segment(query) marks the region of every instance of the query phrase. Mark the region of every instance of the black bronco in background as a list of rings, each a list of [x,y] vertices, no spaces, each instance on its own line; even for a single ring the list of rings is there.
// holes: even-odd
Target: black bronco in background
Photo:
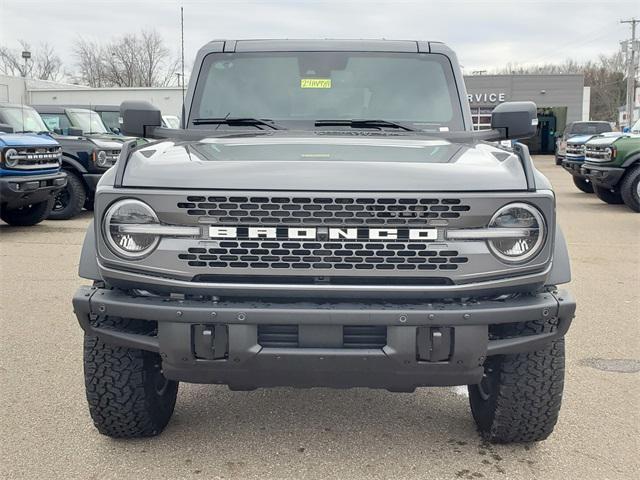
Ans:
[[[83,208],[92,209],[96,186],[103,173],[115,163],[120,153],[125,137],[111,133],[105,126],[97,113],[87,109],[37,105],[32,107],[39,113],[47,128],[63,148],[62,167],[68,175],[67,186],[59,192],[49,218],[56,220],[70,219],[80,213]]]
[[[85,334],[84,361],[86,393],[92,418],[99,432],[114,437],[150,436],[161,432],[173,414],[179,381],[224,384],[237,391],[276,386],[372,387],[404,392],[425,386],[468,385],[472,414],[482,435],[491,442],[529,442],[543,440],[552,432],[560,410],[564,375],[564,338],[576,310],[572,295],[556,286],[570,281],[569,256],[555,213],[555,197],[548,180],[536,170],[524,144],[504,148],[489,141],[526,138],[536,133],[536,106],[531,102],[502,103],[492,113],[492,131],[474,132],[463,77],[454,53],[442,43],[422,41],[224,41],[210,42],[198,52],[185,102],[185,131],[161,128],[161,112],[146,102],[126,102],[121,106],[124,133],[156,140],[127,142],[116,166],[103,175],[96,192],[94,223],[87,231],[80,262],[80,275],[94,283],[77,291],[72,305]]]

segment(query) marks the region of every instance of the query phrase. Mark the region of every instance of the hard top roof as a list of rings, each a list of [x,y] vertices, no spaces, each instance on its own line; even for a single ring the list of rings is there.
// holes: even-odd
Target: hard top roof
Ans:
[[[91,113],[91,110],[82,107],[78,107],[59,105],[31,105],[34,109],[40,113],[51,114],[63,114],[67,112],[65,111],[69,109],[76,110],[84,110]]]
[[[409,40],[371,39],[258,39],[241,40],[221,39],[212,41],[202,47],[201,51],[212,52],[245,52],[312,51],[367,51],[410,53],[428,53],[432,51],[432,47],[437,44],[439,49],[447,49],[442,42]]]

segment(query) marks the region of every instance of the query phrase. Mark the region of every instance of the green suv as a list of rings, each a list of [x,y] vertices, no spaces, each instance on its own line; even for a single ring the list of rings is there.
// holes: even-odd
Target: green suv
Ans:
[[[586,143],[585,160],[582,170],[583,175],[593,184],[595,193],[601,200],[611,204],[625,204],[634,211],[640,213],[640,120],[633,127],[631,133],[615,138],[598,136]]]

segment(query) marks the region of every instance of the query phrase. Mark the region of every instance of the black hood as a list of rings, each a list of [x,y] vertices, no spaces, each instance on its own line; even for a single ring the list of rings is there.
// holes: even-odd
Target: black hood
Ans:
[[[212,137],[190,142],[169,140],[152,143],[133,152],[127,164],[123,179],[123,187],[151,187],[188,189],[340,191],[432,191],[527,190],[526,177],[517,155],[486,143],[458,144],[443,139],[414,136],[392,136],[388,137],[321,135],[310,132],[303,135],[287,135],[236,137]]]

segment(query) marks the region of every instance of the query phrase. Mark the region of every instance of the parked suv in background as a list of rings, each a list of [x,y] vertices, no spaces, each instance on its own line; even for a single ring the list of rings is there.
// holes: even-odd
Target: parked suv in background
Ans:
[[[582,168],[582,173],[593,184],[595,193],[601,200],[611,204],[625,204],[635,212],[640,212],[640,133],[627,133],[615,138],[600,136],[591,139],[586,145],[585,161]],[[632,128],[632,132],[640,130],[640,119]]]
[[[66,107],[69,108],[82,108],[94,111],[99,115],[104,124],[111,133],[117,134],[121,134],[120,119],[120,105],[86,105],[84,106],[80,106]],[[172,115],[162,115],[162,126],[168,128],[179,128],[179,117]]]
[[[53,205],[54,195],[66,184],[66,176],[60,169],[61,148],[56,141],[47,135],[32,133],[6,133],[14,130],[6,122],[6,116],[0,114],[0,124],[4,124],[0,130],[0,218],[6,223],[16,226],[29,226],[39,223],[47,217]]]
[[[577,135],[570,138],[567,142],[565,156],[562,162],[562,167],[572,175],[573,181],[577,188],[586,193],[593,193],[593,186],[587,177],[582,173],[582,166],[584,162],[585,154],[586,144],[590,139],[594,138],[594,135]],[[614,138],[623,134],[616,132],[608,132],[600,136]]]
[[[464,81],[455,54],[441,42],[384,41],[212,41],[198,52],[186,98],[184,130],[163,129],[160,111],[144,101],[122,104],[123,132],[152,140],[127,143],[116,166],[103,175],[96,192],[94,223],[88,230],[80,262],[80,275],[94,283],[78,290],[72,304],[85,334],[84,363],[86,393],[92,419],[101,433],[115,437],[151,436],[163,430],[173,413],[179,381],[227,385],[236,391],[275,386],[369,387],[408,392],[423,386],[468,385],[472,415],[482,435],[491,442],[527,442],[543,440],[552,432],[560,410],[564,373],[564,338],[576,310],[572,295],[556,286],[570,281],[569,255],[555,215],[555,199],[550,182],[535,169],[525,145],[502,147],[488,141],[527,138],[536,133],[537,109],[533,102],[503,102],[492,112],[492,130],[474,132]]]
[[[566,155],[567,141],[571,138],[577,135],[594,135],[607,132],[611,132],[612,128],[610,122],[600,121],[582,121],[578,122],[572,122],[567,125],[562,136],[558,140],[555,159],[556,159],[556,165],[562,165],[562,162]]]
[[[105,126],[97,113],[86,109],[36,105],[32,106],[41,116],[48,129],[59,142],[63,149],[62,167],[68,174],[68,185],[58,194],[50,218],[60,220],[72,218],[81,212],[83,208],[92,209],[95,189],[100,177],[117,161],[123,143],[127,138],[111,133]]]

